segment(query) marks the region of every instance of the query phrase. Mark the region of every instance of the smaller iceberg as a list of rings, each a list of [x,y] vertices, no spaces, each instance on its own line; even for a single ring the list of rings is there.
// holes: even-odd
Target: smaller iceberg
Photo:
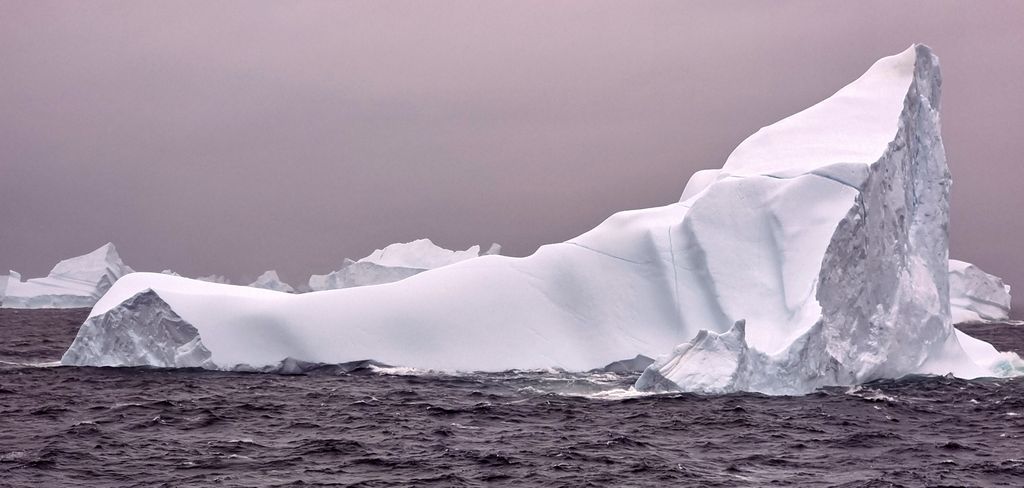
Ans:
[[[268,270],[262,274],[253,282],[247,286],[289,293],[294,293],[296,289],[281,280],[276,270]]]
[[[12,271],[3,290],[2,304],[4,308],[72,308],[92,307],[107,290],[121,277],[134,271],[124,263],[113,244],[108,243],[88,254],[60,261],[46,277],[30,279],[23,282],[19,274]]]
[[[10,275],[0,275],[0,303],[2,303],[8,281],[11,279],[11,275],[17,276],[17,281],[20,281],[20,275],[14,271],[10,271]]]
[[[9,271],[9,275],[0,275],[0,306],[2,306],[3,301],[7,285],[10,280],[20,281],[20,274],[12,270],[13,271]]]
[[[399,281],[428,270],[442,267],[484,255],[500,255],[501,245],[493,244],[485,251],[481,253],[479,244],[460,251],[446,249],[436,245],[429,239],[420,239],[406,243],[395,243],[374,251],[369,255],[357,261],[346,259],[340,269],[325,275],[314,275],[310,277],[308,285],[312,291],[320,291],[381,284]]]
[[[211,275],[199,277],[195,278],[196,280],[206,282],[224,284],[231,284],[231,280],[222,275],[212,274]],[[181,276],[176,273],[172,272],[171,271],[172,275]],[[166,272],[163,274],[167,274]]]
[[[1001,322],[1009,320],[1011,303],[1010,286],[1004,283],[1001,278],[987,273],[971,263],[950,259],[949,267],[950,307],[953,324],[968,323]]]

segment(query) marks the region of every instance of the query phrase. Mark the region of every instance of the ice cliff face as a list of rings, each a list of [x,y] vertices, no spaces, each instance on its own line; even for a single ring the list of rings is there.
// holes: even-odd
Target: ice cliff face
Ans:
[[[90,307],[121,277],[134,271],[124,264],[113,244],[109,243],[88,254],[60,261],[50,272],[47,277],[31,279],[23,282],[17,273],[11,272],[11,276],[4,291],[2,305],[6,308],[67,308]]]
[[[260,275],[254,282],[247,286],[272,290],[289,293],[293,293],[295,291],[293,287],[280,280],[276,270],[269,270]]]
[[[925,46],[919,46],[878,62],[862,77],[822,103],[758,132],[737,149],[720,172],[691,179],[700,193],[690,191],[694,209],[719,186],[735,177],[745,181],[760,174],[789,181],[771,185],[753,205],[787,200],[801,178],[815,177],[805,183],[819,190],[817,198],[803,200],[807,206],[758,220],[777,227],[775,234],[790,232],[814,233],[814,241],[786,237],[778,255],[798,251],[803,257],[798,269],[764,265],[766,282],[775,271],[790,319],[779,313],[766,328],[746,314],[750,330],[762,327],[783,341],[732,331],[693,340],[652,365],[636,385],[641,390],[671,389],[705,391],[755,390],[770,393],[802,393],[823,385],[851,384],[924,372],[953,372],[963,375],[986,374],[959,356],[963,353],[950,320],[947,232],[950,178],[940,135],[939,114],[941,83],[937,59]],[[722,382],[701,382],[703,361],[697,360],[715,350],[723,363],[737,364],[734,372]],[[802,223],[787,227],[785,218],[800,218]],[[800,293],[789,298],[793,284]]]
[[[134,296],[150,292],[160,298],[159,306],[191,325],[210,355],[207,367],[262,370],[291,359],[313,363],[342,363],[370,359],[389,364],[441,370],[499,371],[508,369],[557,368],[582,372],[639,356],[661,358],[646,369],[635,387],[641,390],[808,392],[821,385],[854,383],[914,373],[951,373],[965,377],[1016,374],[1018,357],[998,353],[990,345],[954,331],[950,323],[946,241],[949,177],[939,132],[940,81],[936,59],[926,47],[915,46],[901,54],[880,60],[865,75],[824,102],[759,131],[741,144],[721,169],[697,172],[676,204],[618,213],[590,231],[565,243],[544,246],[527,258],[487,256],[451,263],[392,283],[296,295],[141,273],[126,276],[94,308],[89,319],[92,342],[116,341],[116,333],[142,335],[161,324],[150,303],[130,304]],[[78,364],[116,364],[125,357],[178,357],[156,343],[136,343],[141,350],[104,357],[103,347],[83,348],[77,339],[68,352]],[[417,268],[408,255],[381,250],[362,263],[393,268]]]
[[[70,365],[111,366],[198,367],[210,367],[210,353],[203,345],[196,329],[178,316],[153,291],[145,291],[128,299],[117,309],[100,317],[92,317],[84,323],[77,336],[74,345],[62,358],[62,363]],[[148,325],[141,335],[132,325],[141,322]]]
[[[1011,299],[1010,286],[1004,283],[1001,278],[989,274],[972,264],[956,260],[949,260],[949,281],[951,314],[953,323],[968,323],[1005,321],[1009,319]]]
[[[485,255],[498,255],[501,248],[498,244],[494,244],[484,253],[480,253],[480,246],[475,245],[463,251],[449,250],[436,245],[428,239],[420,239],[406,243],[395,243],[380,249],[357,261],[346,259],[341,269],[325,275],[312,275],[308,283],[311,290],[319,291],[388,283],[399,281],[427,270],[441,267]]]

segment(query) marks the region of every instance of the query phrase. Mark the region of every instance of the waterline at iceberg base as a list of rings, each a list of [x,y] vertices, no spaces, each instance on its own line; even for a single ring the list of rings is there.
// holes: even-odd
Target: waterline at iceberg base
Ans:
[[[268,370],[294,359],[311,363],[342,363],[371,359],[382,363],[443,371],[491,371],[556,368],[581,372],[640,355],[659,359],[637,380],[636,389],[717,392],[748,390],[776,394],[809,392],[821,386],[853,384],[911,374],[952,374],[966,378],[1013,375],[1022,371],[1019,358],[954,330],[950,320],[947,231],[950,178],[941,139],[938,109],[942,90],[937,59],[926,46],[916,45],[900,54],[877,61],[866,74],[825,101],[757,132],[738,147],[720,170],[698,172],[686,186],[681,201],[660,207],[618,213],[587,233],[563,243],[544,246],[527,258],[484,256],[428,271],[394,283],[296,295],[139,272],[122,277],[94,308],[61,362],[73,365],[191,367]]]

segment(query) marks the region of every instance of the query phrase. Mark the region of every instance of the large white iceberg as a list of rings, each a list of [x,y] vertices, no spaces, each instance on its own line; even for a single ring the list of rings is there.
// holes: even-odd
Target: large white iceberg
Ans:
[[[949,269],[950,305],[953,324],[966,323],[997,322],[1009,320],[1011,301],[1010,286],[1004,283],[1002,279],[996,276],[988,274],[973,264],[956,260],[949,260]]]
[[[3,294],[2,307],[7,308],[68,308],[91,307],[121,277],[134,271],[124,264],[113,244],[108,243],[85,255],[60,261],[46,277],[30,279],[22,283],[20,275],[12,271]]]
[[[371,359],[390,364],[451,371],[550,368],[585,371],[639,355],[662,358],[643,373],[636,387],[643,390],[806,392],[823,385],[850,384],[913,373],[951,373],[965,377],[1013,374],[1015,356],[999,354],[990,345],[955,332],[950,323],[947,242],[949,176],[937,124],[940,85],[937,61],[926,46],[914,46],[901,54],[880,60],[865,75],[824,102],[762,130],[743,142],[720,170],[698,172],[687,185],[681,201],[661,207],[618,213],[590,231],[565,243],[544,246],[527,258],[485,256],[430,270],[393,283],[295,295],[143,273],[126,276],[96,305],[63,359],[63,364],[191,366],[225,369],[268,369],[290,359],[326,364]]]
[[[319,291],[389,283],[402,280],[430,269],[438,268],[484,255],[494,255],[500,253],[500,245],[494,244],[481,255],[480,246],[476,245],[462,251],[449,250],[436,245],[430,239],[420,239],[406,243],[395,243],[374,251],[369,255],[357,261],[346,259],[340,269],[325,275],[312,275],[307,283],[312,291]]]
[[[269,270],[260,275],[254,282],[247,286],[278,291],[282,292],[291,293],[295,291],[293,287],[281,280],[276,270]]]

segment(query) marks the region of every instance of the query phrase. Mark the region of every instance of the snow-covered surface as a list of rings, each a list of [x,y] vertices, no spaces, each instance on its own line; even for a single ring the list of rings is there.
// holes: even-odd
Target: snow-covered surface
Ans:
[[[23,282],[18,274],[12,271],[3,294],[2,306],[6,308],[67,308],[90,307],[123,275],[133,272],[131,268],[124,264],[113,244],[109,243],[88,254],[60,261],[46,277],[30,279]]]
[[[312,275],[307,283],[312,291],[320,291],[388,283],[399,281],[427,270],[441,267],[485,255],[496,255],[500,253],[500,245],[494,244],[484,253],[480,253],[480,246],[476,245],[462,251],[449,250],[436,245],[430,239],[420,239],[406,243],[396,243],[374,251],[369,255],[357,261],[346,259],[341,268],[326,275]]]
[[[862,77],[822,103],[757,132],[736,149],[721,170],[697,173],[678,202],[661,207],[617,213],[589,232],[564,243],[544,246],[527,258],[487,256],[460,261],[388,284],[292,295],[140,272],[123,278],[94,308],[79,337],[68,351],[64,364],[133,364],[141,357],[172,358],[187,336],[123,348],[105,347],[120,334],[144,335],[173,315],[194,328],[196,337],[210,354],[205,367],[267,369],[288,359],[336,364],[370,358],[391,365],[450,371],[559,368],[581,372],[639,355],[661,358],[645,370],[637,389],[723,392],[742,389],[776,393],[802,393],[827,384],[851,384],[914,373],[951,373],[965,377],[1014,374],[1020,359],[954,331],[950,323],[946,237],[949,178],[938,123],[939,79],[937,61],[926,47],[915,46],[900,54],[880,60]],[[390,246],[357,263],[401,269],[446,261],[421,261],[423,248],[412,246],[389,251]]]
[[[272,290],[289,293],[293,293],[295,291],[293,287],[282,281],[275,270],[268,270],[262,274],[252,283],[247,286]]]
[[[1002,279],[996,276],[988,274],[973,264],[956,260],[949,260],[950,305],[953,324],[964,323],[989,322],[1005,321],[1009,319],[1011,301],[1010,286],[1004,283]]]
[[[683,193],[680,198],[680,201],[685,201],[699,193],[712,184],[717,178],[722,170],[719,169],[709,169],[705,170],[700,170],[694,173],[690,178],[684,188]]]

